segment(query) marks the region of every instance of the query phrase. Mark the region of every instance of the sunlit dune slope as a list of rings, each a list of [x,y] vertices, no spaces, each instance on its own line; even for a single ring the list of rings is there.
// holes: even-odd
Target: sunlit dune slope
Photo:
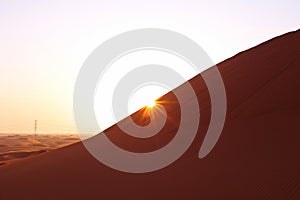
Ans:
[[[300,103],[300,31],[295,31],[273,39],[239,54],[219,64],[218,67],[223,78],[227,95],[227,115],[224,129],[218,142],[212,151],[202,160],[197,157],[210,120],[210,98],[205,84],[200,74],[189,81],[197,94],[201,115],[198,133],[193,143],[186,153],[172,165],[158,171],[144,174],[132,174],[120,172],[107,167],[99,162],[90,155],[82,144],[78,143],[64,148],[5,166],[0,166],[0,199],[128,199],[268,199],[300,199]],[[131,137],[125,134],[115,125],[104,132],[113,142],[125,149],[136,152],[145,152],[159,149],[170,141],[174,136],[179,125],[180,115],[178,104],[173,94],[169,93],[161,98],[165,102],[173,102],[163,104],[167,110],[168,118],[166,125],[161,132],[151,138],[145,139],[139,139]],[[140,113],[136,113],[133,117],[137,122],[142,124],[147,122],[139,122]]]

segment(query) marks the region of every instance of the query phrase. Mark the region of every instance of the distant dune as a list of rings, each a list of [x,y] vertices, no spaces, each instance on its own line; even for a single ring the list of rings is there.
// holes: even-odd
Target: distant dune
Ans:
[[[38,135],[14,134],[0,134],[0,165],[3,165],[20,158],[24,158],[42,153],[69,145],[81,141],[77,135],[59,135],[53,134],[49,135],[45,134]]]
[[[32,200],[49,199],[150,199],[197,199],[252,199],[300,199],[300,89],[300,31],[295,31],[275,38],[241,53],[223,62],[218,65],[226,87],[228,105],[225,126],[220,139],[210,154],[203,159],[198,159],[198,153],[210,121],[210,98],[205,84],[200,74],[189,81],[195,90],[200,106],[201,113],[200,128],[192,145],[182,157],[168,167],[154,172],[143,174],[132,174],[120,172],[107,167],[96,160],[88,153],[82,142],[7,165],[0,166],[0,200],[28,199]],[[164,105],[172,120],[167,122],[163,130],[156,136],[146,139],[137,139],[124,134],[116,125],[110,128],[104,132],[112,141],[125,149],[138,152],[143,152],[157,149],[164,145],[174,137],[180,120],[178,103]],[[165,101],[174,101],[174,94],[170,93],[162,97]]]

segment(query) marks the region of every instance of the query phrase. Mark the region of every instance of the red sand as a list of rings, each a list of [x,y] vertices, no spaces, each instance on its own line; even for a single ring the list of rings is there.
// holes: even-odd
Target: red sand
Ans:
[[[203,159],[198,159],[198,153],[209,123],[210,115],[210,100],[207,89],[200,74],[190,81],[197,94],[201,110],[200,128],[194,142],[185,154],[173,164],[159,171],[143,174],[130,174],[117,171],[105,166],[93,158],[81,143],[76,144],[57,150],[7,165],[0,166],[0,200],[23,199],[152,199],[278,199],[300,199],[300,90],[300,30],[278,37],[237,55],[219,64],[218,67],[222,75],[226,88],[228,104],[227,116],[224,129],[218,142],[212,151]],[[141,139],[127,138],[115,125],[105,132],[112,140],[124,148],[139,152],[147,151],[159,148],[168,142],[174,135],[178,126],[178,106],[177,103],[165,106],[172,118],[172,123],[168,121],[162,133],[145,141]],[[173,100],[172,94],[168,94],[162,99]]]

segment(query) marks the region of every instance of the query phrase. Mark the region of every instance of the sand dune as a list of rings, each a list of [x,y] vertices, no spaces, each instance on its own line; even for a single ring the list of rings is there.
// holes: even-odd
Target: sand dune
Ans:
[[[295,31],[273,39],[239,54],[223,62],[218,65],[226,87],[228,105],[227,116],[224,129],[217,144],[209,155],[203,159],[198,159],[198,153],[207,129],[211,115],[209,93],[200,74],[189,81],[197,93],[201,114],[200,127],[194,142],[185,154],[173,164],[161,170],[144,174],[132,174],[120,172],[107,167],[93,158],[81,143],[76,144],[7,165],[0,166],[0,199],[133,199],[261,199],[300,199],[300,128],[299,124],[300,116],[300,95],[299,91],[300,81],[300,31]],[[178,104],[164,105],[172,121],[167,121],[166,125],[162,131],[152,138],[144,139],[137,139],[124,134],[116,125],[110,128],[104,132],[113,142],[125,149],[138,152],[143,152],[159,148],[169,142],[176,132],[180,118]],[[170,93],[161,98],[167,101],[174,101],[174,95]]]
[[[23,158],[35,155],[66,146],[80,141],[79,137],[76,135],[59,135],[51,134],[53,135],[43,134],[39,135],[21,134],[0,134],[0,165],[9,163],[13,160],[15,161],[16,159]]]
[[[1,165],[5,164],[7,163],[2,161],[9,161],[21,158],[29,157],[30,156],[37,155],[37,154],[46,152],[46,150],[41,150],[37,151],[26,151],[12,152],[0,154],[0,161]]]

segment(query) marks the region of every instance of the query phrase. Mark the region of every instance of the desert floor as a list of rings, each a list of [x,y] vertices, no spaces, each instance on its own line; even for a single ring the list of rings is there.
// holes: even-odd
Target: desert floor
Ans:
[[[65,134],[61,135],[57,134],[42,134],[38,135],[26,134],[0,134],[0,165],[4,165],[16,160],[21,159],[38,154],[46,152],[66,146],[80,141],[79,137],[74,134],[68,134],[70,135]]]

